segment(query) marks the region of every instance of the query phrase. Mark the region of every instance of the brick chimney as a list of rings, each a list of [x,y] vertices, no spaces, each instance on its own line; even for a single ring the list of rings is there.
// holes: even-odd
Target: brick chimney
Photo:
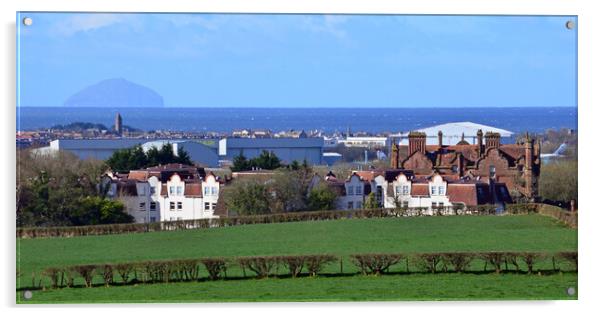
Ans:
[[[408,157],[418,151],[425,155],[426,151],[426,134],[423,132],[410,132],[408,136],[409,143],[408,152]]]
[[[500,133],[488,132],[485,135],[485,149],[494,148],[499,148],[500,144]]]
[[[394,141],[391,147],[391,168],[396,169],[400,168],[399,167],[399,149],[398,145]]]
[[[524,144],[525,154],[524,179],[525,177],[526,194],[528,198],[533,198],[534,194],[534,186],[533,179],[534,181],[533,172],[533,155],[534,143],[527,133]]]
[[[460,153],[458,153],[457,156],[457,167],[458,175],[461,177],[465,176],[464,175],[464,156]]]
[[[477,132],[478,151],[479,157],[481,157],[483,153],[483,133],[481,129],[480,128]]]

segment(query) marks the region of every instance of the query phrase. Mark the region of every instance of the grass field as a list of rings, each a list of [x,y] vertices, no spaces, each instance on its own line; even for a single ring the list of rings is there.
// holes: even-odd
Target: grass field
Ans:
[[[577,249],[577,230],[567,228],[551,218],[538,215],[514,216],[465,216],[342,220],[239,226],[214,229],[68,238],[18,240],[17,266],[22,273],[16,288],[30,286],[33,271],[38,273],[46,267],[78,264],[221,256],[229,257],[238,256],[328,253],[339,255],[367,252],[501,251],[573,251]],[[31,302],[59,302],[223,301],[354,300],[445,299],[542,299],[569,298],[565,293],[567,285],[576,286],[577,274],[566,273],[562,275],[529,276],[521,275],[436,274],[389,275],[380,277],[358,276],[321,276],[316,278],[253,280],[235,280],[130,286],[116,286],[108,288],[68,289],[36,291]],[[241,271],[233,266],[228,272],[229,277],[241,276]],[[347,260],[344,264],[345,274],[357,271]],[[340,267],[336,264],[327,269],[327,273],[338,273]],[[399,266],[392,270],[404,271],[405,267]],[[360,293],[368,290],[372,294]]]

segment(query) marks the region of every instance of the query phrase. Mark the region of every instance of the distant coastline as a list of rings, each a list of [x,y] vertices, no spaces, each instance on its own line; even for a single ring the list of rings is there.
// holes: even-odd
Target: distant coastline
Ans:
[[[301,130],[321,130],[328,133],[337,132],[345,132],[347,129],[372,133],[405,131],[444,123],[468,121],[494,126],[516,132],[542,132],[548,129],[577,129],[577,117],[578,109],[574,107],[502,107],[430,108],[214,108],[178,108],[174,107],[152,108],[129,107],[125,108],[61,107],[20,107],[17,111],[17,130],[28,130],[68,124],[79,121],[97,123],[111,126],[117,112],[121,113],[125,124],[141,130],[159,130],[223,132],[240,129]]]

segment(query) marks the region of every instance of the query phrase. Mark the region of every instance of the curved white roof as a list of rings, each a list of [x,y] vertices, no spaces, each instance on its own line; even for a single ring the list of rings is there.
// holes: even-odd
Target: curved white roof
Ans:
[[[417,130],[415,131],[426,133],[427,137],[437,136],[440,130],[444,136],[461,136],[463,132],[467,137],[476,135],[478,130],[482,130],[484,134],[488,132],[495,132],[499,133],[501,137],[511,137],[514,133],[510,131],[490,126],[475,123],[471,122],[451,122],[453,123],[448,123]],[[408,136],[409,132],[401,135],[402,136]]]

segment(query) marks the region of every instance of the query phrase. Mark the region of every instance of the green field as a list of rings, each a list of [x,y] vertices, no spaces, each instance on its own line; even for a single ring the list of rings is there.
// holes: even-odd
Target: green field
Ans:
[[[373,219],[359,219],[239,226],[213,229],[86,237],[18,240],[17,266],[22,274],[17,285],[17,289],[31,285],[32,273],[38,273],[46,267],[78,264],[221,256],[229,257],[238,256],[329,253],[339,255],[368,252],[502,251],[573,251],[577,249],[577,231],[566,227],[551,218],[538,215],[514,216],[464,216]],[[569,299],[565,293],[567,285],[576,287],[577,276],[573,273],[548,275],[482,274],[396,274],[378,277],[350,275],[357,270],[347,259],[344,263],[344,272],[350,276],[335,275],[341,271],[338,263],[328,267],[324,276],[297,279],[273,278],[266,280],[229,280],[225,281],[123,286],[35,291],[31,302],[55,302],[228,301],[355,300],[444,299]],[[234,266],[228,270],[228,277],[242,276],[241,270]],[[392,269],[392,273],[404,272],[406,267],[400,263]],[[547,263],[538,269],[551,269]]]

